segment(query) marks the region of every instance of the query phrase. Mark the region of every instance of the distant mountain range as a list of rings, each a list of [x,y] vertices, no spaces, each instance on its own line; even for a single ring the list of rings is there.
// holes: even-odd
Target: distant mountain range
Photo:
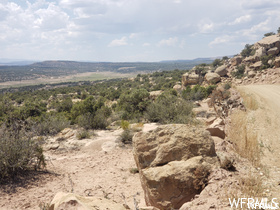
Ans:
[[[215,58],[199,58],[191,60],[171,60],[156,62],[90,62],[68,61],[58,60],[42,61],[20,60],[4,59],[0,59],[0,82],[15,81],[28,80],[32,80],[37,78],[48,77],[57,77],[87,72],[102,72],[131,73],[149,73],[157,71],[162,71],[178,69],[179,70],[186,70],[190,69],[199,64],[204,63],[211,64],[217,57]]]
[[[212,57],[210,58],[198,58],[194,59],[178,60],[165,60],[157,62],[107,62],[89,61],[64,61],[62,62],[66,62],[87,63],[190,63],[195,62],[193,63],[199,62],[203,63],[203,62],[207,63],[211,62],[217,58],[222,58],[220,57]],[[18,59],[14,59],[0,58],[0,66],[19,66],[30,65],[35,63],[46,62],[46,61],[30,60]],[[51,62],[52,61],[47,61],[49,62]],[[58,62],[57,60],[56,62]]]

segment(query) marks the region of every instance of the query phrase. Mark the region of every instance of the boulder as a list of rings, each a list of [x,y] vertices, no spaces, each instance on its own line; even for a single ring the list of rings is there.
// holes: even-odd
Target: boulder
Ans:
[[[184,203],[189,201],[193,199],[195,195],[200,193],[201,187],[205,186],[199,186],[199,183],[205,184],[210,171],[212,167],[202,156],[198,156],[189,159],[185,161],[173,161],[163,166],[159,167],[155,167],[143,169],[141,175],[143,185],[147,187],[144,188],[145,195],[145,199],[147,204],[154,206],[160,209],[179,209]],[[201,172],[194,172],[198,169]]]
[[[264,49],[269,49],[275,47],[279,47],[280,45],[280,38],[279,34],[275,35],[274,35],[266,37],[256,43],[255,45],[257,48],[262,47],[266,48]]]
[[[173,89],[175,89],[177,91],[181,91],[182,90],[182,86],[178,84],[177,84],[175,85],[174,85]]]
[[[144,190],[146,203],[148,205],[154,206],[160,209],[168,209],[173,208],[178,209],[184,203],[192,199],[201,189],[198,189],[195,183],[201,181],[199,177],[197,181],[194,174],[194,170],[198,168],[203,168],[202,172],[210,170],[217,162],[217,160],[214,143],[208,132],[201,127],[174,124],[172,125],[162,125],[155,129],[148,132],[139,132],[134,135],[133,140],[133,152],[136,163],[139,170],[141,183]]]
[[[224,121],[222,119],[218,118],[205,130],[209,131],[211,136],[216,136],[222,139],[225,139],[225,130]]]
[[[55,195],[55,196],[50,205],[49,210],[75,210],[77,209],[82,210],[103,209],[125,210],[128,209],[123,206],[125,205],[118,204],[110,200],[104,198],[86,197],[81,196],[71,193],[66,193],[60,192]]]
[[[275,47],[272,48],[267,51],[268,56],[269,55],[270,55],[274,56],[278,54],[279,54],[279,48]]]
[[[195,85],[200,83],[201,81],[201,79],[199,75],[194,73],[185,73],[184,75],[183,73],[182,79],[182,83],[184,86],[191,85]]]
[[[242,61],[242,57],[241,56],[237,56],[231,59],[231,65],[236,66],[238,66]]]
[[[259,61],[261,57],[266,55],[266,49],[263,47],[261,47],[257,49],[256,50],[254,57],[256,57]]]
[[[279,68],[280,66],[280,57],[279,57],[275,59],[275,63],[274,64],[276,68]]]
[[[215,74],[216,73],[222,77],[227,75],[228,71],[227,70],[227,66],[225,65],[223,65],[219,67],[215,70]]]
[[[244,62],[248,63],[252,63],[256,62],[257,58],[256,56],[248,56],[250,57],[246,57],[244,60]]]
[[[215,73],[207,73],[205,76],[206,81],[211,84],[215,84],[221,80],[221,78],[219,74]]]
[[[161,90],[157,90],[159,91],[153,91],[149,92],[150,96],[148,97],[153,100],[154,100],[164,92]]]
[[[249,71],[248,73],[248,77],[251,78],[255,77],[256,74],[255,71]]]
[[[259,70],[260,69],[262,65],[262,61],[259,61],[257,62],[252,65],[250,65],[250,68],[254,70]]]

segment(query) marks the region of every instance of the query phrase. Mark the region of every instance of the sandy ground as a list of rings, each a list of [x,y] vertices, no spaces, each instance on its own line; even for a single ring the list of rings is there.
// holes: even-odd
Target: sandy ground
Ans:
[[[261,162],[263,166],[267,171],[266,172],[268,175],[269,180],[266,184],[272,191],[272,197],[280,199],[280,85],[251,85],[247,86],[238,87],[244,91],[248,94],[252,94],[256,99],[258,101],[259,109],[256,110],[253,118],[252,119],[255,128],[258,134],[258,139],[260,143],[261,149]]]
[[[73,139],[67,143],[68,149],[61,149],[61,147],[55,150],[46,151],[45,154],[47,161],[47,169],[50,173],[43,173],[33,177],[28,183],[25,178],[23,182],[12,185],[3,186],[0,192],[0,210],[25,209],[40,209],[40,204],[48,205],[57,192],[73,192],[80,195],[87,196],[104,197],[122,204],[126,204],[133,209],[134,207],[134,200],[141,206],[145,206],[144,197],[138,173],[132,174],[129,169],[136,168],[132,152],[131,146],[124,147],[120,147],[116,144],[116,140],[122,132],[122,129],[109,131],[107,130],[96,131],[96,135],[90,139],[82,140]],[[142,130],[149,130],[158,127],[154,124],[145,124]],[[68,146],[73,144],[73,150]]]

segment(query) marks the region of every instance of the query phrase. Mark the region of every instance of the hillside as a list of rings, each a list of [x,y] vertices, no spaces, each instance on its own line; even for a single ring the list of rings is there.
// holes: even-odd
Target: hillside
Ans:
[[[130,78],[55,84],[3,89],[0,96],[0,174],[1,194],[0,209],[35,209],[39,208],[67,209],[74,206],[92,209],[105,207],[111,209],[145,209],[178,209],[182,210],[213,209],[231,209],[228,199],[239,198],[268,198],[269,201],[280,194],[279,183],[280,164],[275,164],[279,158],[279,130],[280,38],[279,34],[267,37],[252,45],[246,45],[241,53],[231,58],[226,57],[214,59],[211,64],[201,63],[190,69],[139,73],[134,78]],[[46,61],[30,65],[32,69],[47,73],[60,69],[60,73],[85,69],[94,66],[100,68],[110,67],[112,71],[128,71],[141,67],[131,63],[84,63],[64,61]]]
[[[121,62],[117,63],[109,62],[87,62],[65,61],[47,61],[39,62],[28,65],[15,66],[15,65],[10,66],[6,65],[0,66],[0,82],[15,81],[34,80],[40,78],[44,78],[49,80],[49,83],[53,79],[57,77],[61,77],[76,74],[88,72],[111,72],[124,74],[131,73],[148,73],[158,71],[172,70],[175,69],[184,70],[189,69],[196,65],[200,63],[211,63],[213,59],[209,58],[203,59],[188,60],[178,61],[156,62]]]

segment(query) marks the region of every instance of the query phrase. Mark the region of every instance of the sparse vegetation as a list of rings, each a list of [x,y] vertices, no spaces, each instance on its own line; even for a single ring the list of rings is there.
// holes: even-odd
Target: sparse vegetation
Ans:
[[[78,131],[76,135],[77,139],[82,140],[83,139],[90,138],[90,134],[89,131],[83,129],[79,131]]]
[[[37,170],[45,166],[45,161],[42,148],[38,139],[33,138],[32,133],[27,130],[23,126],[21,122],[15,121],[10,124],[3,124],[0,129],[0,183],[4,182],[5,180],[13,178],[18,175],[20,175],[29,170]]]
[[[255,133],[253,128],[252,128],[248,122],[247,116],[246,112],[242,111],[235,111],[231,116],[231,123],[230,128],[228,134],[229,139],[233,142],[236,152],[242,157],[246,158],[251,161],[253,165],[257,166],[261,163],[259,163],[260,157],[260,150],[259,146],[257,133]]]
[[[238,66],[237,67],[236,71],[232,73],[233,76],[239,79],[241,79],[243,76],[244,78],[245,66],[246,65],[242,64]]]
[[[241,56],[243,57],[247,57],[251,56],[255,54],[255,48],[254,50],[253,45],[247,44],[246,44],[244,48],[241,52]]]

